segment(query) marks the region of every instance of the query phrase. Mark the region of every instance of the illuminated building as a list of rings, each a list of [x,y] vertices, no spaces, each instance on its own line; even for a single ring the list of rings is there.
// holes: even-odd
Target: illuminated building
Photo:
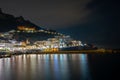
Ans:
[[[8,50],[13,49],[14,45],[10,43],[0,43],[0,49],[10,49]]]
[[[35,31],[35,27],[31,27],[21,26],[16,27],[19,29],[17,30],[29,31]]]
[[[26,40],[26,44],[30,44],[29,40],[27,38]]]

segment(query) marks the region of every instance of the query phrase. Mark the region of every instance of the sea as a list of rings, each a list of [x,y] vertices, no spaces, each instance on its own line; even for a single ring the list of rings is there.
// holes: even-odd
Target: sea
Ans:
[[[31,54],[15,55],[10,58],[0,58],[0,80],[120,80],[120,54],[118,53],[113,54],[103,53],[96,53],[90,54],[84,53],[64,54],[58,54],[54,53],[56,54]]]

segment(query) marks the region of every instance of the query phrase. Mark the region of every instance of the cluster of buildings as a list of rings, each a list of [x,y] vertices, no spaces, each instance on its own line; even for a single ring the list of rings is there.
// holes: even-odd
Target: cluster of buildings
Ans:
[[[21,51],[25,52],[31,50],[47,51],[58,51],[63,48],[66,48],[79,46],[83,46],[84,45],[80,42],[82,41],[73,40],[70,36],[66,36],[60,33],[54,32],[52,32],[48,30],[42,30],[44,29],[38,30],[34,28],[36,27],[17,26],[19,27],[16,27],[19,29],[15,30],[12,30],[8,32],[4,33],[0,33],[0,52],[3,51],[13,51],[13,52],[17,51]],[[40,40],[32,42],[32,43],[27,39],[24,41],[18,41],[14,39],[12,39],[13,35],[17,32],[17,33],[21,32],[25,32],[29,33],[27,32],[31,33],[31,32],[33,33],[42,32],[50,34],[56,34],[58,35],[52,38],[48,38],[47,40]],[[5,40],[6,39],[8,40]]]
[[[40,41],[36,41],[34,44],[39,47],[43,50],[45,51],[58,50],[61,48],[72,47],[77,46],[81,46],[82,45],[81,41],[72,40],[70,37],[71,36],[55,36],[55,38],[49,38],[48,40]]]
[[[10,51],[24,51],[24,52],[29,50],[33,50],[48,51],[59,51],[60,48],[72,47],[77,46],[81,46],[82,45],[81,41],[72,40],[70,37],[71,36],[56,36],[53,38],[48,38],[47,40],[37,41],[36,41],[32,44],[30,43],[28,39],[25,41],[21,41],[19,42],[15,40],[10,40],[7,42],[1,42],[1,39],[0,42],[0,51],[7,51],[5,50]]]
[[[63,34],[53,31],[45,30],[42,29],[38,30],[34,27],[21,26],[18,26],[17,29],[16,33],[17,31],[18,33],[21,32],[34,33],[41,32],[49,34],[58,35],[63,36]]]

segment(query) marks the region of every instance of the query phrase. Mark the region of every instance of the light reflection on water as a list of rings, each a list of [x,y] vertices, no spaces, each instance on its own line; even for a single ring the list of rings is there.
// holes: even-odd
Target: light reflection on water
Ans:
[[[79,55],[80,59],[79,57],[80,61],[80,65],[82,74],[81,79],[87,80],[91,80],[89,71],[88,62],[87,54],[81,54]]]
[[[90,78],[89,71],[89,67],[87,59],[87,54],[37,54],[27,54],[29,55],[24,55],[14,56],[11,58],[4,58],[0,59],[0,80],[52,80],[71,80],[76,79],[85,80],[89,78]]]

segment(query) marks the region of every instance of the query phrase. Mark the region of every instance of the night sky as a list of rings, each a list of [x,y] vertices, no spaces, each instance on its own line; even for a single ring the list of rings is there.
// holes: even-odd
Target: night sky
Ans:
[[[54,0],[56,1],[50,0],[7,0],[0,0],[0,8],[2,8],[3,12],[11,14],[17,17],[18,16],[22,16],[27,20],[29,20],[34,23],[40,26],[47,28],[55,29],[56,30],[67,35],[71,35],[74,39],[80,40],[85,43],[85,42],[94,44],[100,47],[111,48],[120,48],[120,24],[120,8],[118,0]]]

